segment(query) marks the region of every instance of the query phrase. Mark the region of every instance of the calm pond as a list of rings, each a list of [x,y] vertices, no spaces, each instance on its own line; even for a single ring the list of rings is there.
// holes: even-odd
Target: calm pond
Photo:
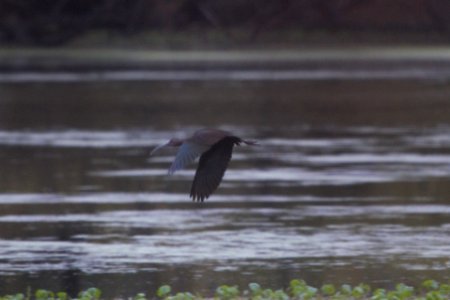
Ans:
[[[36,72],[2,72],[0,79],[0,294],[24,291],[29,287],[75,292],[93,286],[101,288],[106,296],[131,296],[139,292],[149,292],[164,284],[169,284],[177,291],[192,291],[210,295],[218,284],[238,284],[242,288],[252,281],[274,289],[284,286],[293,278],[302,278],[312,285],[368,282],[374,286],[391,287],[394,282],[416,283],[428,278],[447,281],[450,277],[450,66],[430,64],[381,66],[374,71],[363,64],[346,68],[345,63],[301,68],[194,70],[147,70]],[[172,137],[188,135],[200,127],[218,127],[231,130],[242,137],[259,140],[260,147],[237,147],[221,187],[204,203],[191,203],[189,192],[195,166],[168,177],[167,170],[175,152],[169,149],[150,159],[150,149]]]

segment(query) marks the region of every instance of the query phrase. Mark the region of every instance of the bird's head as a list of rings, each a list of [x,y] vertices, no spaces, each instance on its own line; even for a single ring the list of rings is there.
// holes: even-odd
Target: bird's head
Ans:
[[[183,142],[184,141],[178,138],[173,138],[171,139],[170,139],[168,143],[167,142],[166,146],[176,147],[181,146],[181,145]]]

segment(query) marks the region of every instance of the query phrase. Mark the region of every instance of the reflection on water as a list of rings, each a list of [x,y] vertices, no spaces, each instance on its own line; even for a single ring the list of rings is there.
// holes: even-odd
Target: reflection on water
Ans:
[[[446,281],[449,277],[450,229],[450,124],[448,120],[450,87],[446,83],[411,81],[352,81],[347,79],[343,81],[274,83],[227,81],[212,83],[173,82],[65,83],[4,83],[0,88],[0,160],[2,168],[0,175],[0,293],[10,293],[30,286],[73,291],[94,285],[103,289],[107,295],[129,295],[167,283],[179,290],[192,290],[210,294],[212,288],[221,283],[239,283],[242,287],[253,280],[272,287],[280,287],[293,277],[301,277],[314,284],[366,281],[375,285],[388,286],[395,281],[416,282],[428,277]],[[188,194],[194,171],[191,167],[168,178],[167,169],[174,154],[170,149],[150,159],[149,150],[174,135],[188,134],[200,126],[219,126],[260,141],[261,147],[238,147],[222,184],[214,195],[203,204],[191,203]],[[389,89],[385,98],[379,97],[381,88]],[[239,102],[241,110],[232,109]]]

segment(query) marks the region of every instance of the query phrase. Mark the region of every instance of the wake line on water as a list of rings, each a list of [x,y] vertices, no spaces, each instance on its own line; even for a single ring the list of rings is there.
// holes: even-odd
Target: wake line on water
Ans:
[[[210,81],[217,80],[240,81],[257,81],[264,80],[273,81],[296,80],[373,80],[396,79],[400,80],[404,79],[441,80],[450,79],[450,70],[412,69],[398,69],[394,70],[377,70],[373,71],[367,70],[224,70],[218,71],[174,70],[169,71],[153,70],[141,71],[137,70],[119,71],[100,71],[78,72],[16,72],[0,73],[0,82],[10,83],[31,82],[81,82],[104,81]]]

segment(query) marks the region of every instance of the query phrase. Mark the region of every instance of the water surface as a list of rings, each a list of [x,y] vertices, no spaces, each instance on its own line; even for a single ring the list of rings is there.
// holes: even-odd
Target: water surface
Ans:
[[[211,294],[218,284],[238,284],[242,287],[253,281],[275,288],[283,286],[292,278],[303,278],[315,286],[326,282],[355,284],[364,281],[376,286],[390,287],[395,282],[416,283],[426,278],[449,280],[450,226],[450,97],[449,70],[420,68],[418,72],[386,69],[381,72],[342,70],[324,73],[299,70],[295,73],[243,71],[199,73],[143,71],[130,70],[124,73],[74,73],[67,77],[60,73],[3,73],[0,77],[0,294],[23,291],[28,287],[75,291],[92,286],[100,287],[107,296],[130,295],[168,283],[178,291],[187,290]],[[166,173],[175,152],[170,149],[150,158],[150,149],[172,137],[186,135],[201,127],[220,127],[260,142],[259,147],[238,147],[220,189],[203,204],[192,203],[188,196],[195,165],[170,177]],[[287,79],[279,74],[295,74]]]

